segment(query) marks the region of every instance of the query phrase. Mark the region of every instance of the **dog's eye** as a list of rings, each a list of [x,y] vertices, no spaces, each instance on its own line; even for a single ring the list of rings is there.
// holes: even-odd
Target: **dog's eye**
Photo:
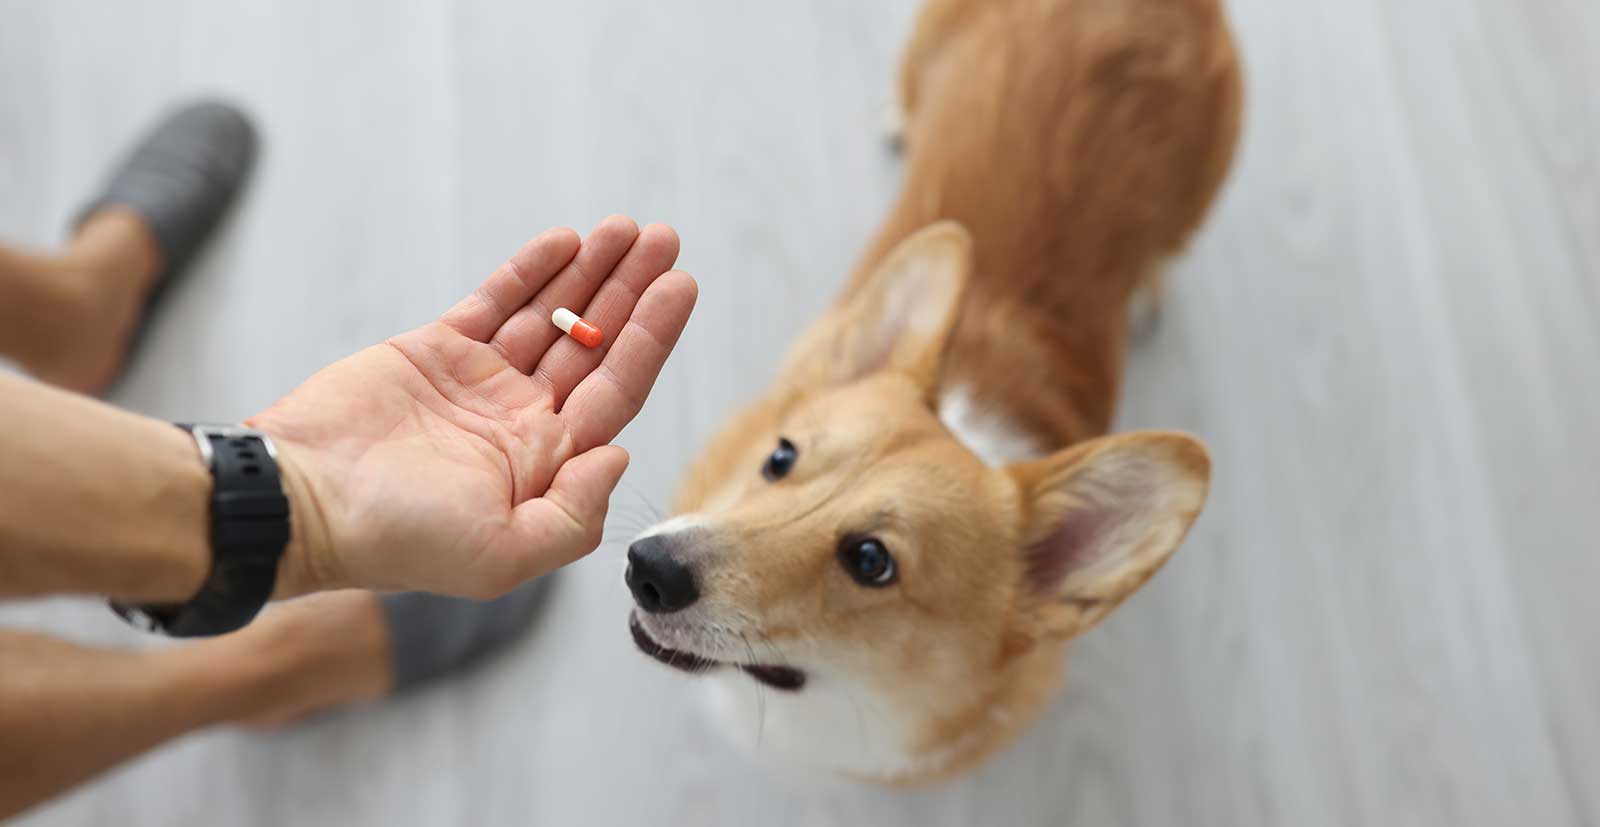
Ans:
[[[793,466],[798,456],[797,450],[793,443],[784,438],[780,438],[777,448],[768,456],[763,465],[762,470],[763,477],[770,481],[775,481],[787,475]]]
[[[838,555],[840,562],[853,579],[863,586],[880,587],[890,585],[896,579],[896,567],[892,557],[884,544],[875,538],[848,538],[841,544]]]

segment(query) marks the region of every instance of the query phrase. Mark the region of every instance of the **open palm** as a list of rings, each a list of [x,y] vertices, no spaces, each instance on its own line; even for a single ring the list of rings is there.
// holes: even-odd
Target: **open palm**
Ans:
[[[628,463],[624,450],[608,444],[639,410],[690,315],[698,289],[688,274],[671,270],[679,245],[672,229],[654,224],[641,231],[625,217],[604,220],[582,243],[572,230],[550,230],[534,238],[467,297],[437,320],[327,367],[250,422],[277,440],[291,496],[295,534],[281,578],[280,596],[320,588],[414,589],[478,597],[490,597],[585,554],[598,544],[610,494]],[[590,351],[549,322],[555,307],[570,307],[602,328],[606,341]]]

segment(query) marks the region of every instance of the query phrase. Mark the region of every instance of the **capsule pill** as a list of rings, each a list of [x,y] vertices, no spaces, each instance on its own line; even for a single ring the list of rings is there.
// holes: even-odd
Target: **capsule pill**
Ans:
[[[591,348],[598,347],[603,341],[603,334],[599,328],[566,308],[557,308],[552,314],[552,321],[554,325],[586,347]]]

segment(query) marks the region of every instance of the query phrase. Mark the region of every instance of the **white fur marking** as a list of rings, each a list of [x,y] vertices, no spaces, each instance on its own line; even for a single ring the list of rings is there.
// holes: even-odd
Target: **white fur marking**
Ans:
[[[698,513],[689,513],[670,518],[647,529],[636,537],[635,541],[658,535],[674,533],[693,527],[704,520]]]
[[[993,467],[1040,457],[1043,453],[1033,440],[998,412],[990,408],[980,408],[970,386],[959,386],[945,392],[940,400],[939,409],[940,419],[964,445],[987,464]]]
[[[924,760],[910,749],[909,722],[899,710],[881,707],[881,697],[865,687],[814,676],[804,689],[791,693],[764,688],[747,676],[726,667],[706,677],[708,706],[725,735],[749,753],[785,765],[887,780],[924,769]]]

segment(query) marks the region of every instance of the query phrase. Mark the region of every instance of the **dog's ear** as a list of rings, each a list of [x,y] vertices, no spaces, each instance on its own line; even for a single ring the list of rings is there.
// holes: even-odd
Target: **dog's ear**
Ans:
[[[1067,638],[1091,628],[1154,574],[1176,549],[1204,505],[1209,485],[1210,461],[1204,446],[1189,435],[1167,432],[1136,432],[1090,440],[1040,460],[1007,468],[1022,490],[1024,575],[1038,609],[1030,638]]]
[[[939,221],[920,230],[900,242],[873,271],[864,276],[846,299],[810,326],[789,353],[779,383],[801,388],[845,383],[882,370],[906,372],[926,388],[936,381],[940,358],[972,267],[972,238],[957,221]]]

